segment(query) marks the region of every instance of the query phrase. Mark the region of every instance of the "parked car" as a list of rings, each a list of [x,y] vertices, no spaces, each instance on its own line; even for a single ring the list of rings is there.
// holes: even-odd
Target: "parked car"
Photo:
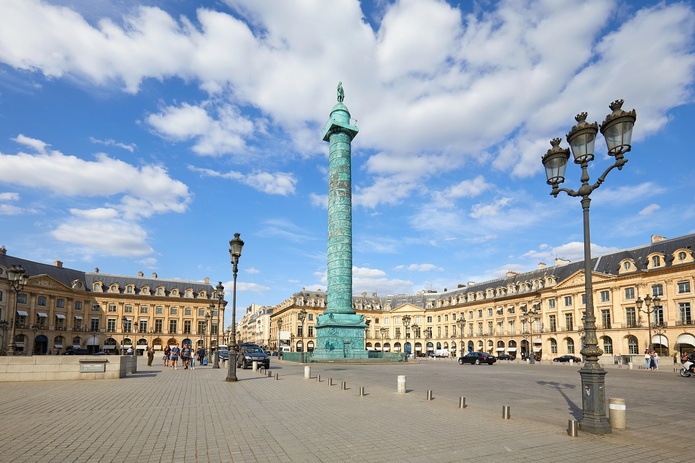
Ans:
[[[220,346],[218,350],[218,354],[219,360],[224,361],[228,360],[229,354],[228,346],[224,345],[220,345]]]
[[[580,363],[581,359],[577,357],[570,355],[563,355],[553,359],[553,362],[568,362],[572,361],[576,363]]]
[[[88,355],[89,351],[85,348],[74,348],[66,351],[63,355]]]
[[[251,344],[243,344],[239,346],[239,350],[237,354],[237,366],[245,369],[251,366],[255,360],[256,362],[268,370],[270,363],[270,358],[261,347]]]
[[[502,353],[497,356],[497,360],[509,360],[507,361],[513,360],[513,356],[512,358],[509,354]]]
[[[482,363],[487,363],[489,366],[496,362],[497,359],[493,356],[485,352],[469,352],[464,355],[457,360],[460,365],[467,364],[472,364],[479,365]]]

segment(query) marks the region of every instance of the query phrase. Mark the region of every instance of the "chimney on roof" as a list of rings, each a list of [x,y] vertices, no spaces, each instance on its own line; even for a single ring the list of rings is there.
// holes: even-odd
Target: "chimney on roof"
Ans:
[[[543,262],[539,262],[538,265],[538,269],[546,269],[547,267],[547,265]]]
[[[141,271],[139,271],[138,274],[139,277],[143,277],[144,275],[145,274]]]
[[[655,243],[663,241],[667,239],[666,237],[660,235],[654,234],[655,235],[651,235],[651,243]]]
[[[464,284],[458,284],[457,287],[457,288],[461,289],[459,288],[464,288],[467,286]]]
[[[506,278],[512,278],[519,275],[519,273],[514,271],[510,271],[512,270],[506,272]]]
[[[559,266],[569,264],[570,262],[571,261],[564,259],[555,257],[555,266]]]
[[[59,260],[55,260],[57,261],[54,261],[54,266],[60,268],[64,267],[63,266],[63,262]]]
[[[0,255],[6,255],[7,250],[5,246],[1,246],[3,247],[0,247]]]
[[[95,267],[94,271],[95,273],[99,273],[99,268],[97,267]]]
[[[210,279],[209,277],[205,277],[204,280],[205,284],[208,285],[210,284]]]
[[[152,278],[155,279],[159,278],[158,277],[157,273],[155,272],[152,273]]]

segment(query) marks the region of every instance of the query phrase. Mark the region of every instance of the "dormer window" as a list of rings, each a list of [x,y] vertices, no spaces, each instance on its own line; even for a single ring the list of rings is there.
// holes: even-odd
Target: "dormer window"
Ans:
[[[626,270],[630,270],[631,266],[631,263],[628,261],[627,261],[623,263],[623,269]]]
[[[94,292],[102,292],[102,286],[100,282],[94,282],[92,288]]]
[[[661,265],[661,257],[659,256],[652,256],[651,260],[653,268],[662,266]]]

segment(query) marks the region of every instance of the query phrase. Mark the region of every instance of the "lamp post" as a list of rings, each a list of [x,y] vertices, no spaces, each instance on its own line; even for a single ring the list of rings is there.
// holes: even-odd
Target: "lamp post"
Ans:
[[[302,352],[302,361],[304,362],[305,353],[306,349],[304,343],[304,326],[305,320],[307,316],[307,311],[303,308],[298,314],[298,320],[300,321],[302,330],[301,330]]]
[[[388,328],[384,327],[383,326],[380,330],[382,340],[381,351],[383,354],[384,350],[384,340],[385,336],[388,331]]]
[[[599,129],[597,123],[590,124],[586,122],[587,113],[578,114],[575,119],[577,123],[567,135],[567,140],[571,147],[575,163],[581,166],[581,186],[578,191],[558,187],[565,179],[565,172],[570,151],[559,147],[560,139],[556,138],[551,141],[551,147],[541,159],[546,171],[547,182],[552,188],[551,194],[555,197],[562,191],[573,197],[581,197],[583,214],[584,254],[584,269],[586,308],[586,344],[581,353],[585,356],[586,360],[581,369],[583,418],[580,422],[580,429],[596,434],[611,433],[611,427],[606,414],[605,399],[605,371],[598,362],[598,358],[603,352],[598,346],[596,331],[596,319],[594,314],[591,263],[589,212],[590,202],[590,194],[603,183],[608,173],[617,167],[620,171],[627,161],[623,155],[631,150],[631,136],[636,117],[635,111],[626,112],[621,109],[624,100],[615,100],[610,106],[612,113],[607,116],[600,128],[606,142],[609,156],[615,157],[615,161],[597,180],[593,185],[589,184],[588,165],[594,158],[594,142]]]
[[[411,325],[413,332],[413,338],[415,339],[419,339],[419,326],[416,322]],[[413,354],[416,359],[418,355],[415,344],[414,342],[413,349]]]
[[[530,334],[529,342],[530,340],[529,349],[530,349],[529,356],[529,364],[535,364],[535,352],[533,338],[533,324],[535,321],[540,319],[540,315],[539,310],[537,305],[533,305],[533,308],[529,309],[527,306],[523,311],[524,316],[521,319],[522,322],[529,322],[529,336]]]
[[[652,314],[656,311],[659,306],[658,305],[661,299],[657,296],[653,298],[649,295],[646,295],[643,301],[639,296],[635,303],[637,309],[641,312],[647,314],[648,333],[649,339],[647,345],[648,350],[651,351],[653,347],[652,338],[651,325],[652,327]],[[643,305],[647,307],[643,309]]]
[[[235,233],[233,239],[229,241],[230,246],[229,250],[231,261],[233,268],[233,286],[232,309],[232,325],[231,323],[232,335],[230,353],[233,352],[235,356],[234,361],[229,360],[228,367],[228,374],[226,380],[228,382],[233,382],[237,381],[236,372],[236,292],[238,265],[238,262],[241,255],[244,243],[240,238],[240,233]]]
[[[15,355],[15,350],[16,346],[15,337],[16,319],[18,304],[18,296],[25,286],[28,280],[25,270],[19,265],[13,265],[6,271],[8,280],[15,294],[14,309],[11,321],[10,322],[10,342],[8,350],[8,355],[12,356]]]
[[[123,338],[121,350],[121,355],[125,355],[125,346],[126,328],[128,319],[124,315],[121,320],[122,320],[122,324]]]
[[[216,334],[218,354],[216,354],[214,360],[213,368],[220,369],[219,362],[219,343],[220,321],[220,316],[221,304],[224,297],[224,287],[220,281],[216,287],[216,291],[218,302],[217,322],[218,324]],[[222,320],[224,323],[224,318],[222,315]],[[229,353],[229,349],[227,352]]]
[[[205,321],[206,319],[205,327],[205,331],[204,335],[206,348],[206,353],[209,363],[211,347],[209,342],[210,322],[212,316],[210,312],[208,311],[205,315]]]
[[[459,329],[460,339],[460,349],[459,356],[463,356],[464,354],[463,338],[464,332],[467,322],[461,314],[456,322],[457,325]]]
[[[281,354],[281,340],[280,336],[282,325],[282,319],[278,319],[277,322],[278,335],[277,338],[277,346],[278,358],[280,358]]]
[[[406,340],[405,345],[409,347],[411,347],[409,339],[410,338],[409,333],[409,328],[411,321],[411,316],[409,315],[404,315],[402,318],[402,322],[405,328],[405,336]],[[407,349],[405,353],[406,355],[406,360],[409,355],[410,355],[411,351],[411,349]]]
[[[29,327],[33,332],[32,346],[31,355],[32,357],[35,353],[36,349],[36,334],[39,328],[39,324],[33,324]]]

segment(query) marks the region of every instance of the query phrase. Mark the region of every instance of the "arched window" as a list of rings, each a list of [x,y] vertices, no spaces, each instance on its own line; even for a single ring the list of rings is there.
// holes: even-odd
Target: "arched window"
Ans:
[[[570,354],[574,354],[575,352],[574,340],[570,338],[568,338],[567,341],[567,353]]]
[[[629,354],[638,354],[638,342],[636,337],[631,335],[632,336],[628,336],[627,340],[628,344],[628,350]]]
[[[558,352],[558,348],[557,341],[554,339],[550,339],[550,349],[552,354],[557,354]]]
[[[608,336],[604,336],[603,339],[603,349],[605,354],[613,355],[613,348],[612,339]]]

